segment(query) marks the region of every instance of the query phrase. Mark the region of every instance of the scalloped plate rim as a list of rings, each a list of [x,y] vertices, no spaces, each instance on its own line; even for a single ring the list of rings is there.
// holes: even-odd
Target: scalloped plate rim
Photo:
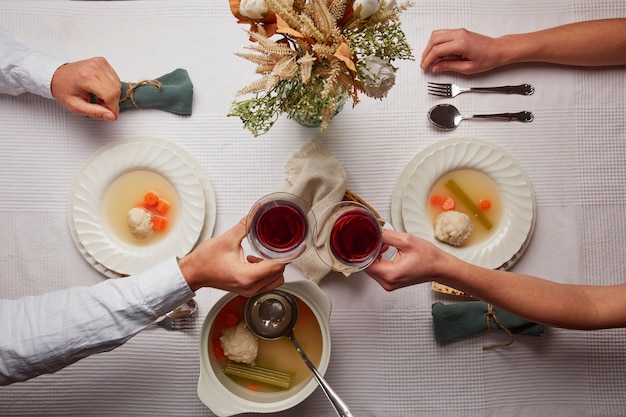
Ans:
[[[204,224],[199,241],[202,241],[212,237],[216,221],[216,201],[214,189],[212,184],[206,173],[198,161],[188,152],[174,143],[164,139],[148,136],[129,136],[117,140],[103,147],[107,148],[116,144],[131,141],[142,141],[160,144],[183,156],[187,161],[191,165],[203,186],[206,211]],[[73,208],[71,202],[73,196],[71,195],[68,204],[68,224],[72,238],[79,252],[86,261],[96,270],[108,278],[118,278],[127,276],[114,271],[99,263],[85,250],[76,233],[73,220]],[[95,152],[87,161],[86,164],[95,156]]]
[[[423,227],[416,230],[416,225],[411,216],[418,216],[421,211],[415,210],[418,214],[407,212],[406,200],[411,198],[409,193],[417,172],[427,163],[427,159],[447,148],[465,145],[484,147],[501,154],[502,157],[506,158],[513,168],[518,170],[517,174],[523,181],[531,201],[531,206],[524,214],[529,217],[527,223],[523,225],[525,236],[517,236],[519,245],[494,259],[485,259],[485,255],[480,260],[471,260],[475,264],[494,269],[508,269],[519,259],[527,247],[534,232],[536,217],[536,203],[533,188],[527,175],[517,161],[507,152],[495,145],[482,140],[465,138],[466,139],[450,139],[437,142],[429,146],[415,156],[402,173],[395,190],[395,207],[391,211],[396,213],[394,221],[401,222],[406,231],[423,238],[452,254],[466,260],[468,257],[463,254],[465,248],[456,248],[436,240],[432,234],[432,224],[427,232]],[[493,237],[478,247],[482,249],[489,244],[494,244]],[[454,167],[445,172],[455,169],[470,168],[474,166],[467,165]],[[433,173],[434,181],[446,172]],[[491,172],[484,172],[489,175],[500,185]],[[402,203],[398,208],[398,199]],[[401,181],[406,181],[404,188]],[[423,211],[425,216],[425,206]],[[500,229],[496,233],[501,233]]]
[[[87,255],[94,260],[89,263],[101,273],[110,272],[107,276],[129,275],[141,271],[170,256],[182,256],[190,251],[197,242],[206,219],[207,211],[204,189],[194,169],[184,157],[170,147],[144,137],[117,139],[94,152],[80,170],[73,184],[70,195],[70,224],[80,245],[79,250],[87,259]],[[180,226],[176,228],[178,233],[148,246],[136,246],[114,241],[107,236],[108,232],[104,231],[97,221],[86,229],[81,227],[91,219],[81,218],[81,214],[76,211],[77,198],[85,198],[85,193],[80,184],[87,170],[94,169],[94,163],[102,165],[109,159],[122,149],[147,147],[159,151],[159,156],[165,153],[172,154],[182,168],[189,171],[183,175],[190,183],[182,184],[168,176],[169,168],[149,164],[155,160],[133,165],[130,161],[128,166],[111,170],[105,178],[98,178],[97,184],[103,185],[102,194],[106,191],[105,186],[122,173],[135,169],[150,169],[165,177],[174,187],[179,195],[181,187],[185,187],[187,195],[192,194],[197,197],[181,211],[177,224],[182,225],[181,221],[188,221],[187,228],[198,232],[191,235],[181,236]],[[154,252],[154,256],[136,256],[150,248]],[[115,256],[103,255],[104,251],[114,251]],[[95,234],[98,238],[86,238],[89,233]],[[169,244],[176,244],[175,251],[170,250]],[[94,214],[95,219],[103,220]],[[98,204],[94,200],[90,204]]]

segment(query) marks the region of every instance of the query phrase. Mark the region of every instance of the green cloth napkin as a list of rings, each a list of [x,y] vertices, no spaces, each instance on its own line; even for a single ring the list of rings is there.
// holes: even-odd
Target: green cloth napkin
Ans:
[[[502,330],[492,315],[488,317],[489,305],[482,301],[467,301],[448,305],[439,302],[432,304],[432,313],[434,321],[434,328],[435,338],[438,343],[444,343],[489,330]],[[544,333],[544,326],[521,318],[494,306],[492,310],[499,323],[514,334],[538,336]]]
[[[182,115],[191,115],[192,111],[193,91],[193,86],[187,71],[184,69],[179,68],[171,72],[153,80],[144,80],[136,83],[122,82],[122,88],[120,98],[120,112],[131,109],[138,108],[145,108],[161,110]],[[97,98],[92,95],[91,102],[97,102]],[[127,95],[130,89],[131,94]]]

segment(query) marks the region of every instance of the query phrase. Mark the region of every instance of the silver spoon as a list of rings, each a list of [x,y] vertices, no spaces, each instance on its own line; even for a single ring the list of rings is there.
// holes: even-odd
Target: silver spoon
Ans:
[[[352,417],[352,414],[347,406],[324,379],[307,356],[295,338],[293,330],[298,318],[298,307],[295,298],[289,293],[279,290],[274,290],[253,296],[247,301],[244,312],[245,320],[250,330],[259,337],[268,340],[278,339],[286,336],[292,343],[297,351],[313,374],[316,380],[335,409],[338,416],[343,417]]]
[[[198,305],[193,298],[173,310],[158,318],[154,323],[168,330],[184,330],[193,328],[193,323],[190,321],[198,309]]]
[[[482,115],[461,115],[457,108],[449,104],[440,104],[431,108],[428,113],[428,117],[429,121],[438,127],[443,129],[450,130],[454,129],[459,126],[460,122],[466,119],[479,118],[508,121],[533,122],[534,116],[530,111],[525,111],[514,113],[486,114]]]

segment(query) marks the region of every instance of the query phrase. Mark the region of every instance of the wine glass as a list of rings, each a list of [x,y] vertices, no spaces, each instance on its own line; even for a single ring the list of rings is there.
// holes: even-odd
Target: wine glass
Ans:
[[[295,194],[284,192],[276,192],[264,196],[254,204],[250,212],[252,216],[247,237],[251,247],[260,257],[277,262],[287,263],[293,261],[305,251],[310,241],[311,233],[315,225],[315,217],[309,204]]]
[[[318,255],[329,267],[346,275],[361,271],[366,268],[380,256],[384,259],[392,259],[397,251],[394,247],[382,245],[382,228],[393,229],[391,223],[378,218],[372,211],[362,204],[352,201],[341,201],[329,207],[321,213],[320,219],[327,219],[323,222],[319,222],[315,232]]]

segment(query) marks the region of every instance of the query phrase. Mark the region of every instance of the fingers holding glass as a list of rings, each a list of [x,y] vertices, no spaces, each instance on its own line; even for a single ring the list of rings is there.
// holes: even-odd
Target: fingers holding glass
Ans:
[[[393,228],[390,223],[377,218],[375,214],[362,204],[351,201],[342,201],[330,207],[319,217],[328,219],[324,223],[320,223],[315,234],[317,242],[326,242],[322,245],[316,245],[320,258],[332,269],[348,275],[366,268],[379,257],[390,260],[395,255],[396,249],[388,245],[383,245],[382,236],[383,228]]]
[[[261,258],[283,263],[290,262],[298,258],[306,249],[309,244],[313,229],[315,225],[315,217],[309,204],[299,197],[290,193],[281,192],[270,194],[262,198],[254,205],[248,218],[248,241],[253,249]]]

